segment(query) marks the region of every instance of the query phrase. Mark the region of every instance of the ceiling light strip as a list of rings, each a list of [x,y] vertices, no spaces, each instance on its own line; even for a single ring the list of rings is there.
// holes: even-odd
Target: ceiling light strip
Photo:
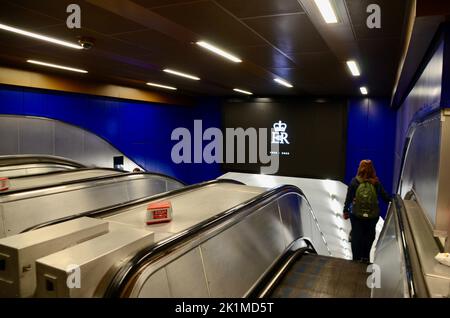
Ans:
[[[167,89],[172,90],[177,90],[177,88],[170,86],[154,83],[149,82],[145,84],[151,86],[155,87]]]
[[[368,92],[367,88],[363,86],[364,87],[360,87],[360,91],[362,95],[367,95],[368,93]]]
[[[200,80],[200,78],[196,76],[192,75],[177,71],[169,69],[164,69],[163,71],[167,73],[168,73],[179,76],[194,80]]]
[[[236,88],[234,88],[233,91],[234,91],[248,95],[253,95],[253,93],[251,92]]]
[[[49,63],[33,60],[27,60],[28,63],[30,63],[45,66],[49,67],[54,68],[71,71],[81,73],[88,73],[88,71],[80,69],[65,66]]]
[[[350,71],[353,76],[360,76],[360,71],[357,63],[353,60],[350,60],[346,62],[346,63]]]
[[[292,88],[293,86],[293,85],[285,80],[279,78],[275,78],[274,81],[281,85],[286,86],[284,87]]]
[[[326,23],[330,24],[339,22],[338,21],[337,16],[334,9],[332,4],[331,4],[330,0],[314,0],[316,5],[318,8],[322,16]]]
[[[0,23],[0,29],[18,34],[33,38],[52,43],[68,47],[75,49],[83,49],[83,47],[77,44],[72,43],[61,40],[51,37],[31,32],[13,27],[3,24]]]
[[[234,55],[223,50],[207,42],[203,41],[197,41],[196,44],[210,51],[227,59],[233,62],[237,63],[241,63],[243,61],[242,60]]]

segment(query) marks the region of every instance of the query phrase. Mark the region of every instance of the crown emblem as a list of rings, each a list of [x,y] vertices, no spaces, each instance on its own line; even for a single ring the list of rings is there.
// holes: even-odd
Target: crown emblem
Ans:
[[[282,122],[283,121],[278,121],[280,122],[274,123],[273,127],[276,133],[277,132],[285,132],[286,128],[287,128],[287,124]]]

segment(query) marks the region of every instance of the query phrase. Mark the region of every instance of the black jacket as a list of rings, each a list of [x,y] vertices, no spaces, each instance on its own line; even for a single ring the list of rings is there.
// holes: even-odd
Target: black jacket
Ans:
[[[350,212],[350,207],[353,202],[354,199],[356,194],[356,191],[360,183],[357,179],[358,178],[353,178],[348,188],[348,189],[345,202],[343,211],[346,212]],[[374,185],[379,198],[380,196],[386,203],[390,202],[391,198],[391,196],[386,192],[381,183],[379,183],[379,182]]]

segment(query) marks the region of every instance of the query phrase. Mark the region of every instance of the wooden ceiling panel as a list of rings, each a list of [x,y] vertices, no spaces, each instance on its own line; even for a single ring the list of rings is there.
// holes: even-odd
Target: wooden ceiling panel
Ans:
[[[120,17],[107,11],[81,0],[75,2],[72,0],[45,1],[27,0],[14,0],[14,3],[25,8],[28,8],[40,13],[44,14],[59,20],[65,23],[69,14],[65,12],[68,5],[74,3],[79,4],[81,9],[81,24],[83,29],[89,29],[107,35],[134,31],[144,29],[141,25]]]
[[[199,35],[199,40],[206,40],[222,47],[244,46],[265,45],[264,41],[243,25],[238,22],[213,2],[197,2],[176,6],[158,8],[152,11],[176,23],[181,25]]]
[[[325,43],[310,21],[306,14],[296,15],[278,16],[263,18],[253,19],[245,21],[248,25],[265,38],[276,47],[286,53],[291,52],[311,52],[324,51],[328,49]]]
[[[274,15],[284,14],[299,13],[304,11],[297,0],[228,0],[217,0],[215,1],[224,7],[231,12],[236,16],[240,18],[247,18],[252,17]]]
[[[153,8],[167,6],[171,6],[186,3],[194,2],[207,1],[208,0],[133,0],[135,3],[147,8]]]

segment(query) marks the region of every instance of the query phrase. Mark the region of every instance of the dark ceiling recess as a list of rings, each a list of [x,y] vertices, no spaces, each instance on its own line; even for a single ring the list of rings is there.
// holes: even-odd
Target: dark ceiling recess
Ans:
[[[86,79],[98,79],[147,89],[145,82],[156,82],[178,87],[178,94],[224,96],[235,95],[233,88],[248,90],[259,96],[279,95],[350,96],[359,96],[359,86],[366,85],[372,95],[391,96],[401,49],[405,15],[405,0],[334,0],[339,6],[340,24],[325,25],[320,16],[305,9],[306,0],[120,0],[95,0],[75,1],[81,6],[82,20],[82,29],[68,29],[65,24],[67,16],[66,8],[74,0],[11,0],[0,2],[0,23],[9,25],[75,42],[81,36],[95,39],[95,47],[88,51],[71,50],[5,32],[0,29],[0,64],[29,69],[25,62],[29,58],[68,65],[89,70]],[[231,63],[200,48],[193,43],[199,40],[209,41],[239,56],[244,62],[239,64]],[[365,22],[367,17],[366,8],[371,3],[380,4],[382,12],[382,28],[378,30],[367,29]],[[356,56],[363,72],[360,78],[353,78],[346,69],[345,61]],[[165,68],[171,68],[197,75],[202,81],[190,81],[161,72]],[[289,89],[272,82],[277,75],[293,83],[294,88]],[[335,35],[345,29],[346,41],[336,41]]]

